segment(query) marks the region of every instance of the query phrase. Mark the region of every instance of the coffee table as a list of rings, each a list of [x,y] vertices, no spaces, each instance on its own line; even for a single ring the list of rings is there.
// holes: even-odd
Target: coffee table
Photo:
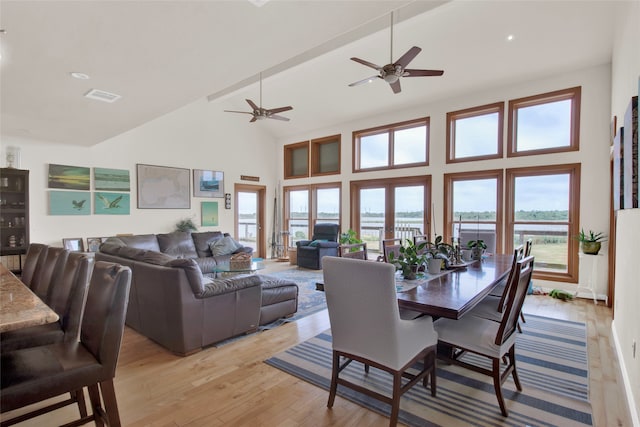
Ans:
[[[229,263],[225,263],[217,265],[213,270],[216,273],[220,273],[223,277],[236,275],[239,274],[251,274],[256,272],[256,271],[264,269],[265,267],[264,263],[259,261],[254,261],[245,267],[232,267]]]

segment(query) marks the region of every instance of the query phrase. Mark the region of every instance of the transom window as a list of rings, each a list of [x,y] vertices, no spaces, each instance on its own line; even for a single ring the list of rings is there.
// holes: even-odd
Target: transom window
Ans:
[[[508,156],[516,156],[571,151],[577,151],[579,147],[579,124],[581,87],[576,87],[568,89],[509,101]]]
[[[353,167],[354,172],[428,165],[428,150],[429,118],[422,118],[416,120],[357,131],[353,132],[353,142],[354,146]]]
[[[503,102],[447,113],[447,163],[496,158],[501,158],[503,154],[503,144],[504,102]]]

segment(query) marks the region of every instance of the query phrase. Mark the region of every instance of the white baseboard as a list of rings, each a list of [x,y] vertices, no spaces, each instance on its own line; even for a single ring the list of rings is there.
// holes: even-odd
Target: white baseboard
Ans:
[[[633,427],[640,427],[640,419],[638,415],[638,409],[635,404],[627,370],[622,355],[622,350],[618,338],[614,319],[611,326],[616,354],[618,359],[623,381],[627,403],[630,411],[631,420]]]

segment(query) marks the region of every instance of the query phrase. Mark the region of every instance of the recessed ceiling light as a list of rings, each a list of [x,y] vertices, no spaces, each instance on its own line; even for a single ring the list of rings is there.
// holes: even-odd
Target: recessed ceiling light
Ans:
[[[257,7],[261,7],[262,6],[270,0],[248,0],[249,2],[253,4]]]
[[[109,103],[113,103],[122,97],[119,95],[102,90],[96,89],[92,89],[83,96],[91,99]]]
[[[514,39],[514,35],[511,34],[507,36],[507,41],[512,41]]]
[[[74,78],[82,80],[86,80],[90,79],[90,76],[84,73],[78,72],[71,72],[70,75]]]

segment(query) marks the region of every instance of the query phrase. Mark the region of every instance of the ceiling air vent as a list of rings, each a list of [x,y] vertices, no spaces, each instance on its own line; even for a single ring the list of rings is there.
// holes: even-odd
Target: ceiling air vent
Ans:
[[[83,96],[92,99],[109,103],[113,103],[122,97],[116,94],[97,89],[92,89]]]

